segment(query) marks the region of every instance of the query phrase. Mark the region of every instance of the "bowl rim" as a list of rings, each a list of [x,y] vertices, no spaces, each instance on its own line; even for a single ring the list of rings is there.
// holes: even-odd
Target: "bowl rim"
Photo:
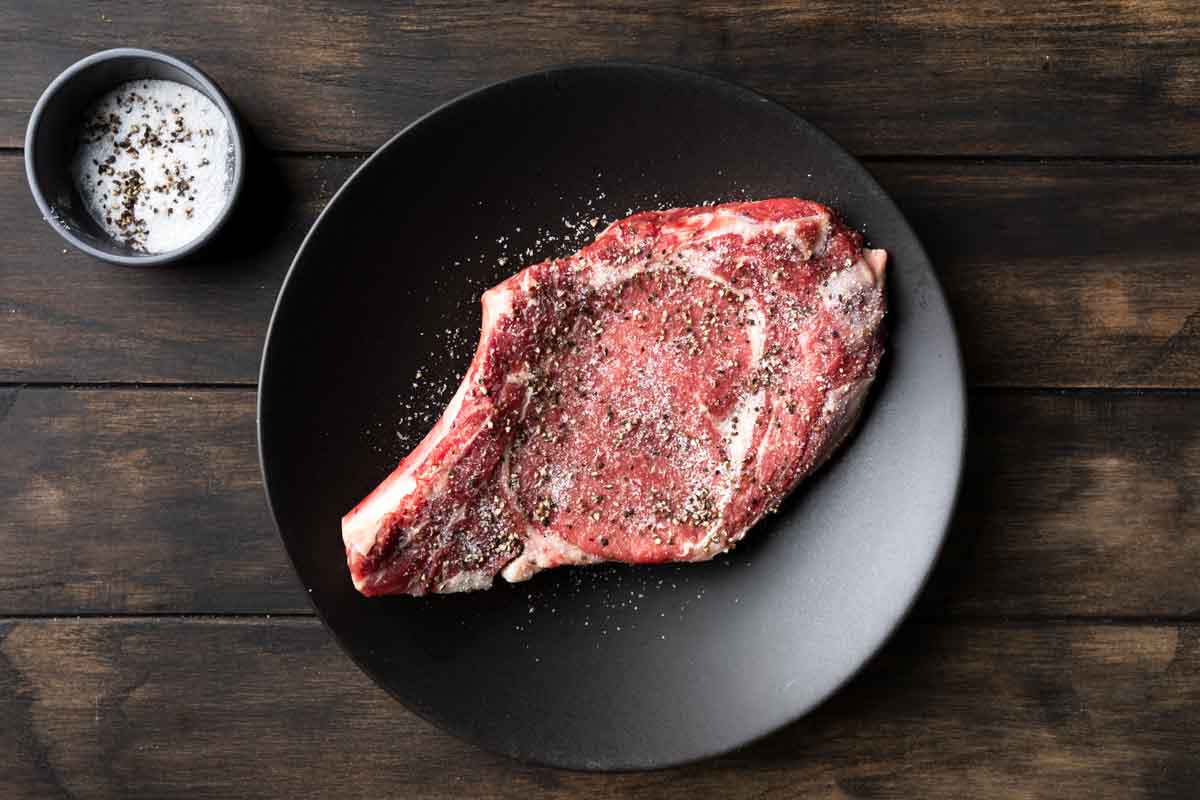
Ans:
[[[245,172],[245,148],[243,138],[234,109],[216,83],[199,69],[179,59],[164,53],[147,49],[123,47],[103,50],[76,61],[56,76],[42,93],[31,112],[24,141],[24,162],[27,182],[43,218],[61,237],[78,250],[101,260],[122,266],[156,266],[181,261],[212,239],[229,218],[243,187]],[[54,96],[81,72],[99,63],[118,59],[141,59],[157,61],[179,70],[195,81],[220,110],[228,122],[233,153],[233,174],[232,185],[225,202],[216,219],[196,237],[180,247],[165,252],[140,255],[128,255],[105,252],[81,239],[61,222],[43,193],[35,164],[36,140],[45,110]]]

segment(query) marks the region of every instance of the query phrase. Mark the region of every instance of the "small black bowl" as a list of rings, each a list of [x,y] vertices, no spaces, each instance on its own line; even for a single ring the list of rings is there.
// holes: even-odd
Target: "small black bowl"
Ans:
[[[31,191],[46,221],[73,246],[104,261],[127,266],[153,266],[181,260],[205,244],[229,217],[243,184],[245,148],[233,109],[215,84],[197,69],[171,56],[143,49],[121,48],[99,52],[80,60],[61,73],[42,94],[33,111],[27,128],[24,151],[26,172]],[[226,205],[208,229],[178,249],[160,253],[140,253],[106,235],[87,212],[71,178],[70,168],[84,111],[102,94],[123,82],[144,79],[168,80],[187,85],[207,96],[220,110],[229,122],[233,164]]]

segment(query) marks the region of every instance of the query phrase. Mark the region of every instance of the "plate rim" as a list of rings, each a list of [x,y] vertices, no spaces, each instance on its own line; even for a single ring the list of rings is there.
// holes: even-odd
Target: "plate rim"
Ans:
[[[569,62],[496,80],[453,97],[406,124],[371,153],[339,186],[308,229],[289,265],[274,302],[263,341],[256,391],[255,434],[261,479],[268,510],[280,544],[312,610],[345,656],[391,699],[435,729],[487,752],[496,753],[519,763],[586,773],[618,773],[663,770],[686,766],[741,751],[796,723],[842,690],[865,669],[896,634],[923,593],[944,551],[952,522],[961,499],[968,437],[969,404],[961,343],[954,315],[929,255],[898,203],[861,161],[820,127],[783,103],[742,84],[695,69],[631,60],[616,59]],[[316,601],[293,556],[277,514],[268,479],[263,434],[263,389],[275,326],[289,286],[310,242],[326,217],[359,176],[402,139],[432,119],[480,95],[518,83],[575,72],[610,70],[670,75],[736,92],[771,106],[800,122],[825,146],[843,154],[862,170],[872,188],[897,210],[899,219],[929,271],[928,290],[942,306],[950,329],[950,363],[957,378],[951,388],[957,395],[962,414],[956,430],[958,445],[953,464],[954,486],[942,518],[936,526],[936,544],[911,594],[887,623],[885,632],[871,645],[859,663],[825,692],[806,703],[800,704],[780,722],[773,722],[760,732],[733,744],[711,748],[678,759],[608,765],[586,760],[556,761],[502,749],[468,732],[459,731],[411,706],[385,683],[373,668],[356,655],[330,623]]]

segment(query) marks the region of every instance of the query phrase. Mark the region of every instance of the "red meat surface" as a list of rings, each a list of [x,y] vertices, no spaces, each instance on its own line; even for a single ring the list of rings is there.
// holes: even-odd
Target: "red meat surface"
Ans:
[[[384,482],[343,518],[342,529],[351,578],[364,595],[454,592],[490,587],[496,575],[517,582],[550,567],[611,561],[642,563],[706,560],[727,551],[830,455],[856,422],[883,352],[885,251],[862,248],[862,238],[822,204],[796,199],[777,199],[635,214],[611,225],[577,254],[532,265],[484,293],[481,341],[461,385],[438,423]]]

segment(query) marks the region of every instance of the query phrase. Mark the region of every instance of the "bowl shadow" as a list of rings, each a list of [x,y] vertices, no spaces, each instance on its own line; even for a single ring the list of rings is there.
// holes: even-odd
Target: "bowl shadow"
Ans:
[[[213,273],[240,270],[259,261],[277,240],[284,230],[291,211],[298,199],[288,186],[278,157],[274,157],[255,133],[242,122],[246,169],[242,192],[229,218],[209,243],[185,262],[188,267]]]

